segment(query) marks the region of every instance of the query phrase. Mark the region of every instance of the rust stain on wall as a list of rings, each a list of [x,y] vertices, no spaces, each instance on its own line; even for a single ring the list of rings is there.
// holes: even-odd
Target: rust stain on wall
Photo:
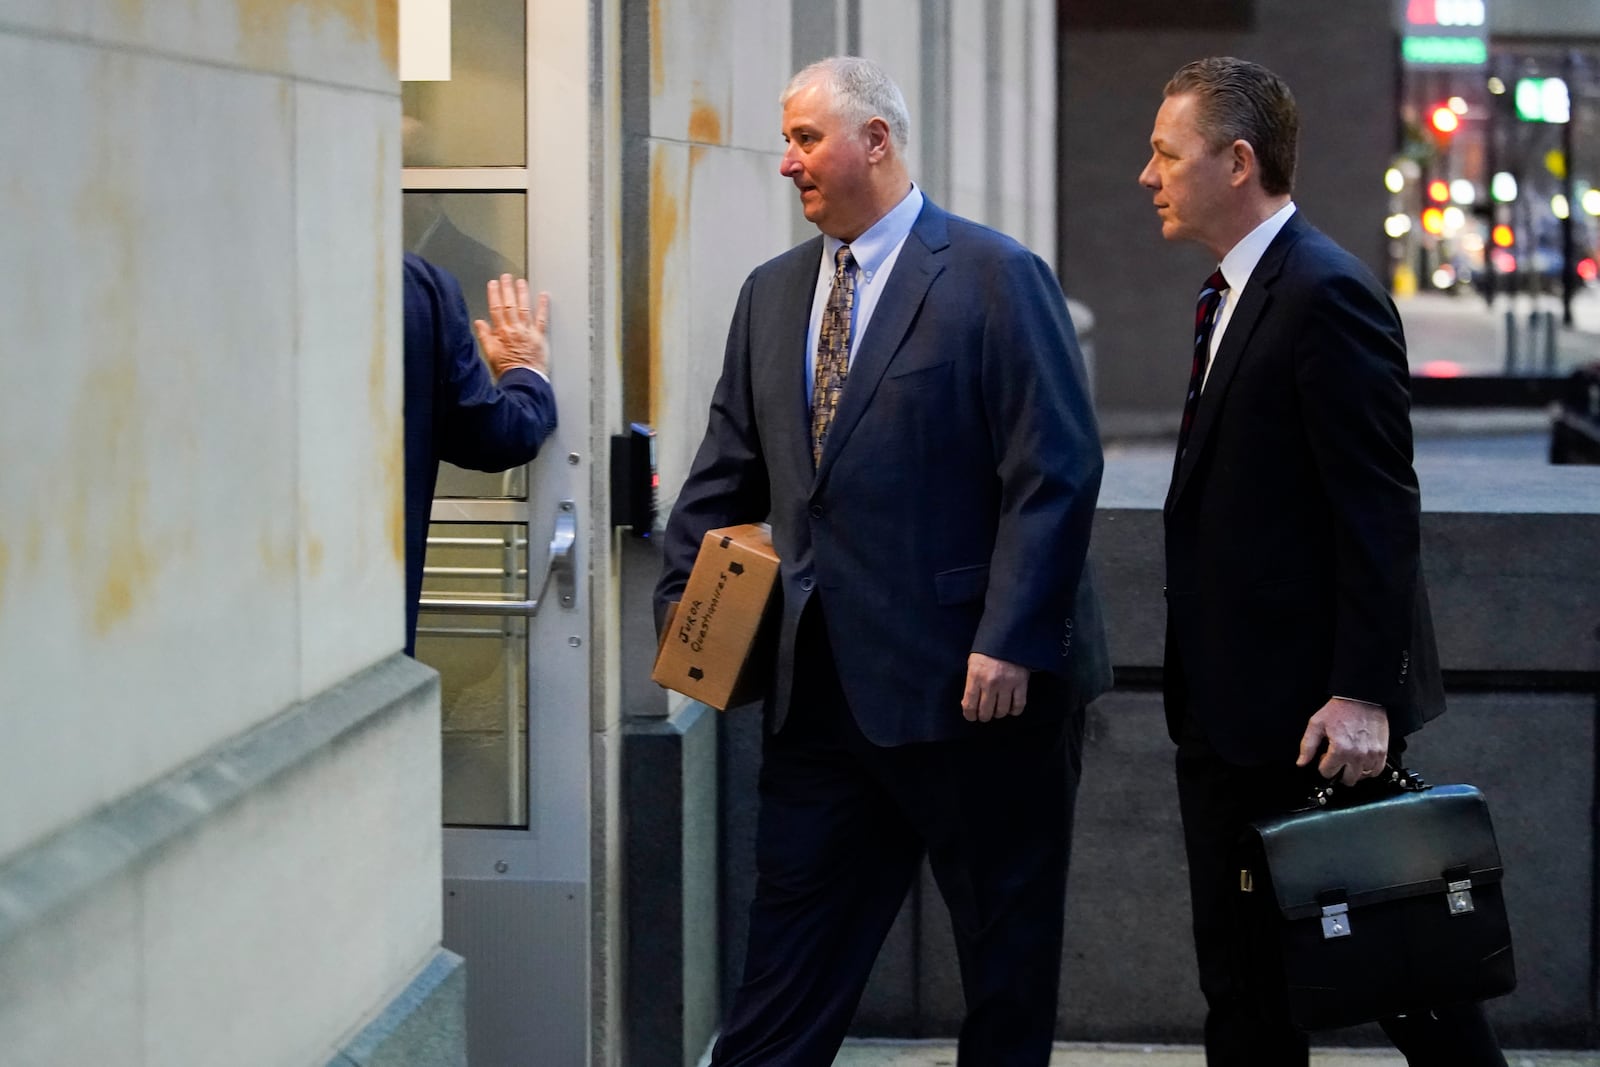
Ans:
[[[267,573],[274,577],[287,577],[292,580],[295,575],[296,554],[294,544],[281,537],[274,537],[271,533],[262,532],[258,541],[258,553]]]
[[[156,536],[148,509],[149,481],[154,462],[147,437],[146,420],[159,418],[161,407],[140,393],[140,353],[135,346],[142,309],[136,305],[136,285],[118,280],[79,295],[85,310],[81,382],[65,432],[71,447],[58,483],[63,494],[60,513],[71,566],[80,590],[76,602],[95,633],[103,636],[134,613],[154,586],[163,557],[179,548],[171,537]],[[145,242],[144,218],[130,186],[117,176],[127,174],[142,155],[135,133],[109,103],[96,111],[80,134],[94,153],[76,195],[76,241],[98,248],[110,279],[131,279],[139,276],[139,252]],[[131,80],[125,61],[113,58],[96,71],[100,99],[109,102],[124,98]]]
[[[387,67],[398,76],[398,0],[376,0],[376,32],[380,55]]]
[[[651,0],[650,5],[649,25],[651,89],[653,95],[659,95],[664,91],[665,80],[663,38],[664,30],[661,0]]]
[[[151,529],[148,504],[150,459],[140,419],[159,408],[141,397],[134,354],[125,351],[91,373],[82,388],[70,423],[73,442],[67,502],[62,514],[73,568],[86,594],[84,605],[94,632],[103,637],[132,615],[154,586],[164,558]]]
[[[677,197],[667,186],[666,156],[658,149],[651,166],[649,224],[650,259],[649,344],[649,378],[651,386],[649,422],[658,423],[658,406],[662,377],[664,333],[662,319],[665,309],[667,262],[672,246],[677,239],[680,222],[680,211]]]
[[[131,24],[142,24],[144,18],[145,8],[144,0],[116,0],[115,6],[125,22]]]
[[[241,34],[241,52],[258,65],[281,66],[289,54],[289,34],[291,21],[297,12],[304,12],[314,31],[320,31],[332,20],[342,21],[358,41],[369,41],[377,46],[380,58],[393,73],[398,71],[398,19],[397,0],[234,0]]]
[[[258,67],[277,68],[285,65],[288,54],[288,25],[290,9],[294,5],[283,0],[234,0],[240,34],[239,54],[246,62]]]
[[[389,172],[387,165],[387,135],[380,133],[376,158],[378,163],[373,200],[375,213],[373,231],[377,237],[374,276],[378,281],[373,313],[372,337],[368,371],[372,421],[381,463],[381,488],[386,530],[394,559],[403,565],[405,556],[403,416],[389,398],[390,357],[389,331],[391,291],[387,281],[393,276],[386,237]]]
[[[104,573],[95,597],[93,619],[96,632],[103,635],[133,614],[138,602],[153,587],[160,562],[156,554],[144,544],[142,534],[148,484],[142,478],[118,504],[118,511],[112,512],[125,522],[128,533],[125,539],[112,538],[108,554],[102,561]]]
[[[719,145],[723,143],[722,120],[720,113],[713,105],[701,98],[696,97],[689,117],[688,138],[692,143]]]

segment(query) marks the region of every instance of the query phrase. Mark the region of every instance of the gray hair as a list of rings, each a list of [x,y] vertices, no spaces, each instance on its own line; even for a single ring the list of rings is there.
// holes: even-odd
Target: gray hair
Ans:
[[[780,106],[786,106],[794,95],[817,84],[823,85],[829,90],[841,113],[852,124],[863,125],[874,117],[881,117],[887,125],[896,151],[905,152],[908,143],[910,120],[904,97],[896,84],[875,62],[856,56],[834,56],[810,64],[794,75],[780,98]]]

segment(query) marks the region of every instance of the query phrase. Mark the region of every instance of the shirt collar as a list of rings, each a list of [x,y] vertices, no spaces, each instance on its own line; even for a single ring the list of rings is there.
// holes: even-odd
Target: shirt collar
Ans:
[[[899,246],[910,232],[923,207],[924,197],[914,183],[906,196],[871,227],[850,244],[851,253],[858,269],[869,283],[893,250]],[[838,249],[845,243],[834,237],[824,235],[823,261],[830,270]]]
[[[1271,216],[1262,222],[1231,249],[1222,260],[1219,267],[1229,286],[1231,299],[1235,299],[1242,290],[1268,247],[1297,209],[1291,200]]]

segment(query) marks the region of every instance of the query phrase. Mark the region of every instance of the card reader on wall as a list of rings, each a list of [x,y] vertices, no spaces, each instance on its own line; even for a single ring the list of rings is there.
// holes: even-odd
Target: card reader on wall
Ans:
[[[659,479],[656,464],[656,439],[654,430],[645,424],[631,423],[626,434],[613,435],[611,441],[611,513],[613,527],[630,527],[635,536],[645,538],[652,536],[656,522]]]

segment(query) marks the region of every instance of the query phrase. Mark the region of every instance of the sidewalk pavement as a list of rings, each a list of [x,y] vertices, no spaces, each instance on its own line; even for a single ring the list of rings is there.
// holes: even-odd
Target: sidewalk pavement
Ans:
[[[1125,1045],[1058,1043],[1050,1067],[1206,1067],[1203,1053],[1195,1046]],[[894,1041],[854,1040],[847,1042],[834,1062],[834,1067],[954,1067],[957,1058],[953,1041]],[[1310,1067],[1406,1067],[1405,1059],[1391,1049],[1314,1050]],[[1506,1051],[1509,1067],[1600,1067],[1600,1051]]]
[[[1412,379],[1430,376],[1502,376],[1505,371],[1505,342],[1508,310],[1514,322],[1518,340],[1518,374],[1565,375],[1584,363],[1600,362],[1600,285],[1587,285],[1573,303],[1574,327],[1560,327],[1561,303],[1556,297],[1500,296],[1492,308],[1480,297],[1469,293],[1452,294],[1422,293],[1395,301],[1405,328]],[[1541,457],[1549,436],[1549,413],[1543,410],[1508,408],[1439,409],[1413,406],[1413,423],[1419,443],[1428,438],[1453,439],[1465,435],[1490,440],[1515,435],[1525,439],[1542,438]],[[1101,436],[1114,448],[1157,445],[1169,451],[1177,436],[1179,405],[1171,404],[1148,409],[1100,411]],[[1546,366],[1543,331],[1536,352],[1528,352],[1528,316],[1534,310],[1554,312],[1556,325],[1556,357],[1553,371]]]
[[[1573,299],[1573,327],[1563,327],[1561,301],[1555,296],[1499,295],[1491,308],[1482,297],[1465,291],[1452,295],[1426,292],[1396,300],[1406,333],[1412,376],[1499,375],[1507,373],[1507,328],[1514,329],[1516,344],[1514,373],[1563,375],[1583,364],[1600,360],[1600,286],[1583,287]],[[1530,333],[1530,315],[1537,311],[1553,313],[1555,351],[1553,360],[1548,351],[1549,339],[1540,319]]]

